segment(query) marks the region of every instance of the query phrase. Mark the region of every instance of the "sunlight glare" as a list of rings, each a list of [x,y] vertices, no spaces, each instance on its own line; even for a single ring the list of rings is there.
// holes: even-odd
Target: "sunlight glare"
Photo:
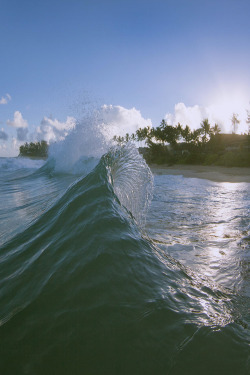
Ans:
[[[209,118],[211,123],[217,123],[221,128],[221,132],[232,133],[232,125],[231,120],[233,113],[237,114],[240,121],[236,133],[240,134],[248,131],[248,124],[246,123],[247,115],[247,110],[250,110],[250,94],[247,94],[246,90],[238,88],[228,87],[224,87],[218,91],[212,96],[211,105],[209,105],[207,109],[208,113],[211,113],[211,118]]]

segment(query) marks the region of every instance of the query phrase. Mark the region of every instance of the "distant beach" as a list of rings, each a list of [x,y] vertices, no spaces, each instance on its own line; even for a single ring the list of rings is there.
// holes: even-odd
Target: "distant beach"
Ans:
[[[250,168],[230,167],[232,168],[217,166],[213,166],[191,165],[175,165],[171,166],[165,165],[150,164],[150,168],[153,174],[162,175],[160,174],[173,175],[181,175],[185,177],[192,178],[197,178],[206,179],[217,182],[230,182],[234,183],[245,182],[250,183]]]

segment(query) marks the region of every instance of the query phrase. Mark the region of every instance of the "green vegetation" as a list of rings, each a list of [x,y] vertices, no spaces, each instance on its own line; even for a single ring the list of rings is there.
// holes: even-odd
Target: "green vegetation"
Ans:
[[[19,151],[19,156],[38,157],[47,157],[48,155],[48,144],[47,142],[43,140],[44,141],[32,143],[34,142],[28,143],[26,142],[24,145],[20,146]]]
[[[250,167],[250,133],[242,135],[236,134],[220,134],[220,128],[216,123],[212,128],[209,123],[208,119],[204,119],[201,124],[201,128],[192,131],[187,124],[184,128],[181,124],[173,126],[167,124],[163,119],[159,127],[153,128],[146,127],[142,129],[138,129],[135,134],[129,135],[127,133],[125,138],[121,137],[114,137],[114,140],[120,143],[131,141],[144,142],[147,147],[138,148],[148,163],[167,164],[188,164],[211,165],[215,165],[231,167]],[[233,113],[232,122],[235,131],[238,123],[237,115]]]

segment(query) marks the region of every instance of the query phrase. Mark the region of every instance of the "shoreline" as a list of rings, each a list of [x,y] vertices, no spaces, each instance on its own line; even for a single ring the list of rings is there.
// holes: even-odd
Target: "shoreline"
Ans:
[[[240,182],[250,183],[250,168],[232,167],[214,166],[192,165],[176,165],[170,166],[166,165],[148,164],[153,174],[158,175],[181,175],[187,178],[196,178],[205,179],[216,182],[221,182],[242,183]]]

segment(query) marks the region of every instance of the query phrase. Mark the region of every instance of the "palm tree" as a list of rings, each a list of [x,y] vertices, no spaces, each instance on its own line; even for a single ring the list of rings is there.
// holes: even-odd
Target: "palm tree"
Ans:
[[[247,111],[247,118],[246,122],[248,125],[248,133],[250,136],[250,112],[248,109]]]
[[[240,121],[238,118],[239,115],[235,113],[233,113],[231,120],[233,128],[233,134],[235,134],[237,129],[237,125],[241,122]]]
[[[202,136],[203,143],[205,143],[209,140],[207,140],[207,136],[211,134],[211,128],[208,120],[207,118],[203,120],[201,124],[201,130],[202,134],[204,134],[203,138]]]
[[[139,142],[144,140],[145,138],[145,134],[142,128],[140,128],[136,130],[137,141]]]
[[[190,128],[187,124],[186,127],[183,129],[181,129],[181,134],[182,138],[187,142],[185,143],[190,143],[191,139],[192,141],[191,130]]]
[[[191,137],[191,143],[196,146],[199,146],[200,144],[200,138],[201,132],[201,128],[197,129],[196,128],[193,132],[192,131],[190,135]]]
[[[218,124],[215,123],[214,127],[211,128],[211,130],[215,136],[216,135],[219,134],[221,130]]]
[[[136,140],[136,135],[133,133],[132,133],[130,138],[132,142],[135,142]]]

